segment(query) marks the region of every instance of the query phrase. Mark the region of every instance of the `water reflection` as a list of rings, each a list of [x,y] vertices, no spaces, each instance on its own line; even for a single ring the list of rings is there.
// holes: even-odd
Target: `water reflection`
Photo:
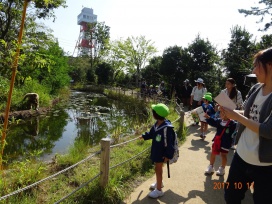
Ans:
[[[21,159],[29,155],[37,154],[37,152],[41,152],[40,159],[45,160],[50,160],[57,153],[61,154],[66,153],[68,149],[77,139],[85,142],[85,144],[92,146],[98,145],[101,139],[112,133],[117,127],[122,127],[122,134],[129,134],[133,133],[133,124],[142,122],[146,118],[140,117],[135,117],[136,112],[135,108],[129,109],[131,104],[126,104],[115,101],[113,101],[102,95],[77,92],[72,92],[70,100],[65,107],[54,109],[45,116],[32,118],[16,125],[15,124],[10,126],[6,137],[7,144],[4,151],[4,159],[8,161]]]

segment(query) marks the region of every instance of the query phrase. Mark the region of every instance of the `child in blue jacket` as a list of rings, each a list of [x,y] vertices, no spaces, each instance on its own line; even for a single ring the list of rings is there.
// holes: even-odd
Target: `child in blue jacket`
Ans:
[[[237,122],[233,120],[227,118],[225,114],[221,111],[220,112],[220,118],[215,118],[211,117],[207,114],[205,114],[206,120],[208,124],[214,127],[216,127],[216,133],[214,139],[213,137],[213,141],[212,152],[210,158],[210,164],[207,168],[205,172],[206,174],[210,174],[214,172],[214,164],[216,156],[216,155],[220,154],[221,156],[222,161],[221,165],[216,172],[216,175],[221,176],[225,174],[225,167],[227,163],[227,155],[231,146],[232,142],[232,134],[235,132],[236,128]],[[219,146],[216,149],[215,146]]]
[[[207,113],[211,118],[215,113],[215,112],[214,108],[211,103],[212,103],[212,98],[211,94],[207,94],[207,93],[203,96],[202,100],[203,99],[202,107],[204,112]],[[208,129],[208,123],[204,121],[201,121],[201,125],[200,130],[201,132],[200,137],[204,140],[206,138],[206,134]]]
[[[173,158],[174,152],[174,137],[169,136],[172,132],[171,128],[174,128],[170,121],[164,118],[167,117],[169,113],[169,108],[164,104],[160,103],[152,106],[152,111],[154,119],[156,119],[156,122],[149,132],[147,132],[139,137],[145,140],[152,139],[151,154],[150,159],[155,163],[156,183],[152,184],[150,187],[153,191],[148,194],[152,198],[157,198],[163,196],[163,192],[161,188],[163,187],[162,180],[163,167],[163,163],[168,161],[168,160]],[[167,137],[164,136],[164,129],[166,128]]]

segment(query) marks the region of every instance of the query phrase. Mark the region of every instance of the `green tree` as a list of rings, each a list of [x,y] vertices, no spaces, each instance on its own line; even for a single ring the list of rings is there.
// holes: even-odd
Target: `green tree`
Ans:
[[[95,72],[98,78],[98,84],[101,84],[108,85],[112,84],[113,80],[113,77],[114,73],[113,69],[110,64],[109,64],[105,62],[101,63],[97,66],[97,67]]]
[[[87,48],[78,46],[79,52],[81,57],[88,57],[89,59],[90,64],[87,68],[86,73],[86,78],[88,82],[94,82],[96,83],[97,78],[95,74],[95,71],[98,65],[104,61],[103,57],[107,55],[108,54],[106,54],[109,48],[110,34],[110,27],[104,24],[106,23],[102,22],[96,22],[94,23],[89,23],[87,24],[87,28],[85,32],[85,36],[86,38],[89,42],[91,46],[92,47],[85,49]]]
[[[153,85],[158,85],[162,78],[162,77],[159,73],[160,68],[162,60],[162,57],[160,56],[155,56],[149,60],[149,64],[144,68],[142,70],[142,77],[146,80],[148,84]]]
[[[265,19],[266,20],[270,19],[269,22],[265,23],[263,29],[258,29],[261,31],[267,31],[270,27],[272,24],[271,17],[272,5],[272,1],[270,0],[259,0],[258,3],[262,6],[251,7],[251,9],[250,10],[244,9],[238,9],[239,13],[245,14],[245,16],[253,15],[254,16],[261,16],[260,20],[256,22],[259,23],[263,23]],[[264,17],[268,16],[268,19]]]
[[[189,44],[188,48],[184,48],[184,51],[182,57],[182,65],[183,69],[187,71],[187,77],[192,81],[198,78],[202,78],[204,81],[207,88],[210,92],[215,93],[218,89],[220,76],[218,75],[219,71],[220,58],[216,49],[207,38],[207,40],[202,39],[199,34],[198,34],[194,40],[191,44]]]
[[[37,31],[43,26],[39,26],[35,21],[37,17],[42,18],[47,18],[54,17],[54,9],[60,6],[65,7],[65,0],[34,0],[36,1],[31,1],[29,5],[30,9],[28,11],[25,22],[25,30],[21,52],[22,55],[19,61],[19,67],[25,60],[33,61],[32,65],[33,64],[38,62],[45,63],[41,58],[39,54],[34,54],[37,50],[39,46],[46,46],[46,42],[45,38],[52,40],[52,37],[49,33],[48,37],[44,34],[44,30],[42,27],[42,31]],[[7,77],[11,74],[10,67],[13,61],[15,53],[17,47],[18,29],[21,23],[22,8],[24,1],[22,0],[0,0],[0,59],[1,57],[0,66],[0,75]],[[26,52],[33,55],[31,56],[27,56]]]
[[[181,75],[183,72],[182,66],[181,65],[181,61],[182,51],[181,47],[175,46],[171,47],[170,47],[164,50],[162,57],[161,65],[160,68],[159,73],[163,76],[163,80],[167,82],[169,84],[177,84],[180,79]]]
[[[69,71],[69,75],[74,81],[75,82],[84,83],[82,84],[86,83],[87,77],[87,71],[90,66],[90,60],[88,56],[80,56],[78,57],[69,57],[69,61],[68,62],[70,67]]]
[[[139,80],[141,76],[141,69],[145,67],[145,64],[157,51],[153,44],[155,44],[150,40],[146,40],[145,36],[133,37],[129,37],[125,40],[120,40],[113,43],[112,42],[111,50],[111,54],[116,57],[118,61],[122,61],[117,64],[124,66],[120,69],[125,69],[132,74],[136,72],[136,82],[137,86],[139,84]]]
[[[231,29],[231,39],[227,49],[226,49],[222,51],[222,56],[224,60],[225,71],[226,71],[228,77],[234,78],[236,80],[238,89],[242,92],[243,96],[245,94],[244,85],[243,87],[244,76],[247,74],[251,73],[252,69],[252,57],[255,52],[255,40],[252,39],[253,35],[248,32],[245,28],[241,28],[240,26],[236,26]]]
[[[25,30],[25,37],[22,44],[21,48],[21,52],[18,71],[16,75],[16,79],[17,85],[23,85],[26,79],[29,78],[34,79],[36,75],[36,69],[50,69],[51,64],[56,63],[52,60],[55,59],[49,55],[51,54],[46,52],[54,43],[58,44],[51,33],[52,31],[45,27],[41,24],[37,24],[34,20],[33,22],[29,23]]]
[[[256,49],[259,50],[265,49],[271,47],[272,43],[272,35],[270,34],[268,35],[264,35],[261,37],[260,42],[256,43]]]
[[[2,39],[8,42],[18,36],[18,26],[21,22],[21,17],[22,9],[24,2],[24,0],[0,0],[0,39]],[[46,18],[55,17],[54,14],[54,9],[55,9],[61,6],[66,7],[65,2],[66,4],[66,0],[33,0],[35,1],[31,1],[30,6],[33,10],[33,11],[38,18]]]
[[[58,42],[56,42],[50,44],[48,49],[44,50],[42,54],[46,57],[50,59],[51,63],[46,65],[46,70],[44,67],[35,71],[35,76],[32,78],[38,79],[40,83],[45,85],[46,86],[50,89],[50,93],[53,94],[57,93],[58,90],[67,85],[68,85],[71,79],[68,74],[69,71],[68,58],[65,54],[63,50],[59,46]]]

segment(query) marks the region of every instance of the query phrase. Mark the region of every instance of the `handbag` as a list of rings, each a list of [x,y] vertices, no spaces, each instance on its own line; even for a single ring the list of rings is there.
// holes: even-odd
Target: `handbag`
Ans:
[[[220,154],[221,146],[221,140],[222,136],[224,133],[227,127],[230,122],[230,120],[229,119],[227,123],[226,124],[226,125],[222,131],[220,135],[216,135],[214,139],[214,141],[212,145],[212,153],[216,155],[219,155]]]

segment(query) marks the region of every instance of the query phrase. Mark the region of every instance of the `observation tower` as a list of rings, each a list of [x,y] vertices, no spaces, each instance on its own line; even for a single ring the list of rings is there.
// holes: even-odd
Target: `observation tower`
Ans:
[[[95,40],[92,37],[93,31],[94,33],[94,28],[97,22],[97,15],[94,14],[92,8],[88,8],[84,7],[81,12],[77,17],[77,25],[80,25],[80,30],[79,35],[75,48],[73,55],[74,55],[76,48],[78,49],[77,56],[88,55],[92,55],[92,48],[93,50],[95,44]]]

